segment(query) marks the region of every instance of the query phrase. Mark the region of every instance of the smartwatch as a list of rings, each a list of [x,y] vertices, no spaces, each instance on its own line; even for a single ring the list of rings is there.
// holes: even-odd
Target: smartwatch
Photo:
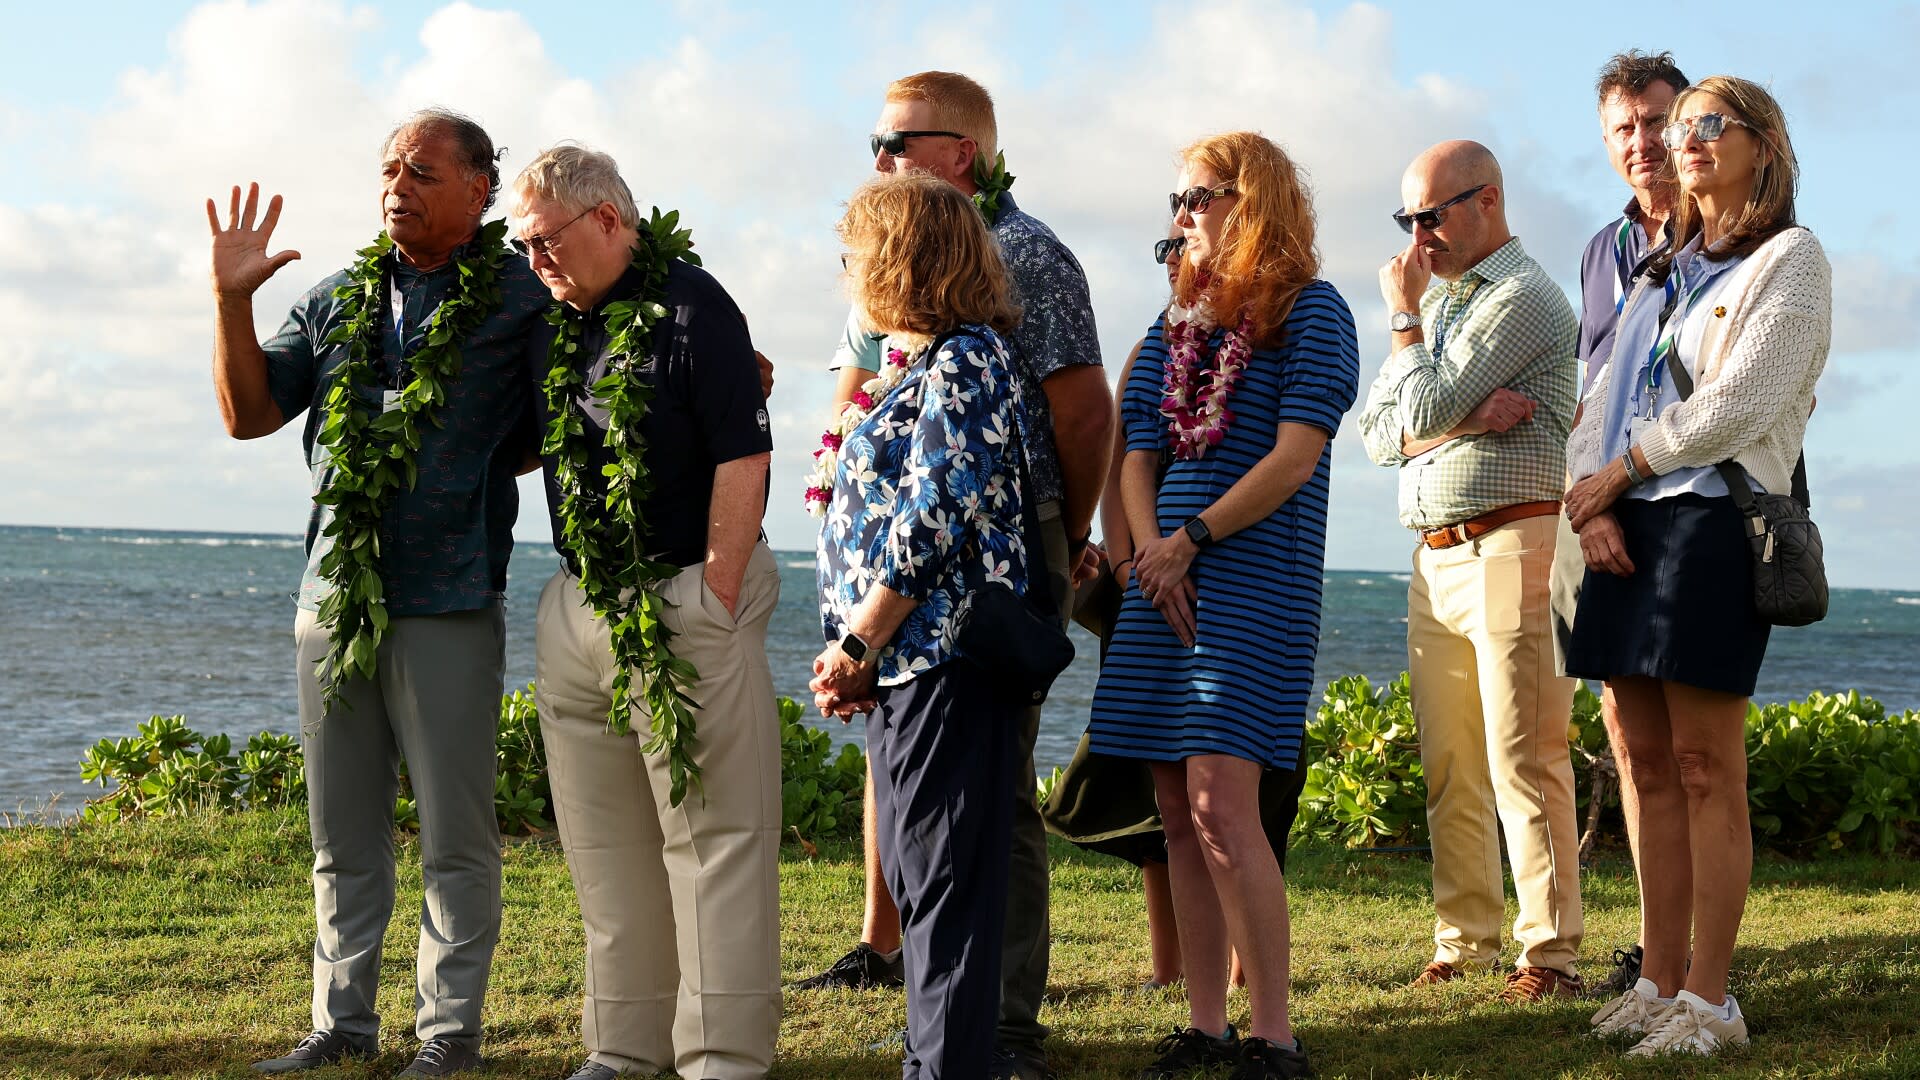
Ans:
[[[1205,522],[1198,515],[1187,521],[1182,528],[1189,539],[1198,547],[1204,547],[1210,544],[1213,538]]]
[[[1392,313],[1389,323],[1389,330],[1397,333],[1412,331],[1420,328],[1420,316],[1418,312],[1401,311]]]
[[[837,643],[846,656],[857,664],[864,662],[870,651],[870,646],[861,637],[848,630]]]

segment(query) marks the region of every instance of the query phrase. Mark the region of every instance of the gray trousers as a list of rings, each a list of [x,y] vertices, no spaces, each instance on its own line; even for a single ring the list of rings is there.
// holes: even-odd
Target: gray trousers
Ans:
[[[393,820],[400,757],[404,755],[418,808],[424,894],[420,917],[414,1028],[421,1041],[442,1036],[478,1047],[483,1001],[500,924],[501,850],[494,804],[497,729],[504,674],[504,613],[497,606],[477,611],[394,618],[378,651],[376,678],[349,680],[335,706],[324,711],[315,663],[326,655],[329,636],[312,611],[300,610],[295,626],[301,733],[309,798],[316,922],[312,1018],[313,1028],[338,1030],[370,1042],[378,1037],[377,993],[382,942],[392,914],[396,883]]]
[[[1037,1020],[1045,991],[1050,959],[1049,868],[1046,830],[1037,805],[1034,751],[1042,708],[1034,705],[1017,713],[1013,819],[1001,968],[1002,984],[1000,1014],[996,1035],[999,1046],[1028,1061],[1045,1061],[1044,1042],[1050,1030]],[[1064,627],[1072,611],[1071,567],[1066,565],[1068,542],[1057,501],[1043,502],[1038,509],[1049,586]]]

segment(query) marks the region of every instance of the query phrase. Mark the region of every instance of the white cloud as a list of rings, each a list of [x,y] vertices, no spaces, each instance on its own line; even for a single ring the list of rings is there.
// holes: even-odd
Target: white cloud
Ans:
[[[830,392],[822,367],[844,313],[831,226],[843,198],[868,170],[861,141],[889,77],[930,66],[971,71],[994,89],[1017,198],[1059,232],[1086,266],[1112,367],[1151,321],[1165,289],[1145,253],[1163,227],[1176,150],[1201,134],[1244,126],[1267,132],[1303,165],[1315,194],[1323,266],[1360,318],[1365,375],[1386,349],[1374,271],[1404,240],[1389,220],[1404,162],[1439,136],[1482,138],[1504,160],[1514,225],[1532,251],[1564,278],[1596,220],[1559,192],[1566,164],[1506,135],[1486,89],[1428,73],[1398,74],[1390,16],[1364,3],[1324,16],[1302,6],[1233,2],[1165,4],[1150,33],[1121,56],[1062,50],[1056,63],[1015,62],[974,12],[894,9],[850,26],[842,62],[802,71],[779,35],[718,34],[711,22],[623,68],[584,78],[518,14],[452,3],[417,23],[338,3],[219,0],[184,17],[159,64],[125,71],[113,106],[74,130],[89,181],[69,203],[1,206],[0,325],[0,467],[6,474],[0,520],[295,531],[306,519],[296,432],[238,445],[221,435],[207,382],[210,312],[203,199],[254,178],[287,201],[276,245],[303,252],[255,300],[264,335],[296,294],[350,257],[376,227],[375,162],[379,141],[397,118],[427,103],[474,114],[505,147],[507,176],[551,141],[575,137],[614,154],[642,202],[682,208],[709,266],[746,311],[758,345],[782,365],[772,410],[778,441],[768,529],[777,545],[809,547],[813,526],[796,496]],[[1398,569],[1412,543],[1394,520],[1394,473],[1368,465],[1351,430],[1337,440],[1332,564]],[[1916,273],[1836,255],[1848,287],[1838,330],[1843,348],[1893,342],[1902,323],[1873,314],[1877,305],[1920,308]],[[1218,63],[1172,51],[1231,36],[1259,63]],[[44,129],[23,110],[0,107],[0,139]],[[522,535],[543,531],[537,498],[523,516]]]

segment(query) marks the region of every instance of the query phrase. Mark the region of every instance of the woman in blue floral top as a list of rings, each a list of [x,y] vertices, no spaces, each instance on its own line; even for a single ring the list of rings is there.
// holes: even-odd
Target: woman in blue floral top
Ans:
[[[1025,594],[1030,566],[1021,526],[1019,390],[1003,338],[1019,315],[999,252],[971,200],[943,180],[920,174],[875,179],[856,192],[840,225],[854,303],[871,331],[890,335],[886,368],[853,401],[827,437],[822,455],[834,455],[808,493],[826,516],[818,551],[825,649],[814,663],[816,704],[826,716],[866,713],[883,870],[901,916],[909,1015],[903,1076],[986,1076],[994,1044],[1010,837],[1017,701],[995,690],[993,677],[954,652],[950,639],[954,607],[970,588],[995,580]]]

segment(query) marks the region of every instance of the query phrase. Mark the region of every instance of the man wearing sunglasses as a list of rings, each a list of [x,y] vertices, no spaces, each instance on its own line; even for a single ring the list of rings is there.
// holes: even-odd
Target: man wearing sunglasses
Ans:
[[[1578,351],[1584,388],[1610,356],[1617,320],[1634,276],[1666,245],[1665,228],[1674,204],[1675,187],[1666,170],[1667,151],[1661,139],[1671,101],[1689,84],[1669,53],[1647,54],[1631,51],[1613,56],[1601,70],[1596,86],[1601,131],[1611,165],[1633,193],[1621,216],[1596,232],[1584,251],[1580,267],[1581,305]],[[1556,663],[1564,673],[1565,657],[1586,565],[1579,538],[1561,517],[1551,585]],[[1637,984],[1642,947],[1637,943],[1628,949],[1616,950],[1614,970],[1590,989],[1593,996],[1611,999]],[[1632,784],[1620,784],[1623,819],[1631,846],[1637,847],[1640,821]],[[1616,750],[1624,745],[1611,690],[1604,690],[1601,711],[1610,742]],[[1619,530],[1609,513],[1588,524],[1590,531]],[[1615,752],[1616,767],[1624,778],[1630,764],[1622,753]]]
[[[1408,641],[1412,696],[1427,784],[1436,913],[1436,953],[1414,984],[1437,984],[1499,963],[1504,910],[1499,828],[1503,828],[1520,906],[1513,934],[1521,950],[1500,997],[1517,1002],[1579,991],[1575,960],[1582,931],[1573,789],[1567,734],[1574,683],[1554,671],[1548,589],[1565,468],[1565,446],[1577,400],[1576,321],[1564,294],[1507,228],[1501,172],[1492,154],[1477,142],[1441,142],[1418,157],[1402,179],[1405,208],[1392,216],[1413,241],[1379,273],[1389,312],[1393,350],[1370,389],[1360,424],[1370,458],[1400,469],[1400,518],[1419,534],[1409,592]]]
[[[1101,360],[1084,272],[1071,252],[1048,227],[1019,208],[1010,193],[1001,188],[984,208],[1022,303],[1023,321],[1010,336],[1023,389],[1027,459],[1037,493],[1042,542],[1063,626],[1069,614],[1074,581],[1093,573],[1085,552],[1093,515],[1105,481],[1113,407]],[[1022,759],[1012,785],[1016,801],[1002,965],[1002,996],[995,1075],[1029,1080],[1046,1075],[1043,1041],[1048,1030],[1037,1021],[1049,959],[1048,874],[1045,831],[1036,803],[1032,753],[1041,711],[1036,706],[1022,714]],[[870,145],[876,171],[889,173],[913,169],[934,173],[970,195],[979,195],[996,161],[997,126],[989,93],[965,75],[925,71],[890,84]],[[826,972],[799,985],[809,988],[898,984],[899,916],[880,874],[870,784],[866,817],[867,898],[862,942]],[[835,409],[882,367],[882,345],[851,315],[830,366],[839,372]]]
[[[414,1029],[422,1046],[403,1076],[437,1076],[480,1067],[481,1013],[500,922],[501,853],[495,813],[495,741],[504,673],[504,592],[515,516],[527,397],[518,367],[548,301],[525,262],[484,246],[479,229],[500,185],[493,142],[477,123],[454,112],[430,108],[407,119],[390,134],[381,159],[380,210],[391,248],[375,267],[384,284],[372,309],[374,386],[362,386],[363,410],[386,410],[413,378],[410,363],[426,347],[435,312],[459,295],[470,266],[497,259],[498,295],[485,318],[457,341],[462,365],[428,423],[418,424],[417,482],[396,494],[381,516],[378,573],[390,622],[377,650],[375,677],[344,676],[329,699],[316,665],[328,652],[331,632],[318,613],[335,590],[319,570],[332,543],[332,504],[316,501],[309,520],[307,569],[300,588],[295,626],[299,713],[313,851],[316,921],[311,1033],[284,1055],[254,1064],[263,1073],[302,1072],[378,1051],[380,953],[395,899],[393,825],[398,759],[404,754],[421,823],[422,903]],[[213,282],[218,302],[213,375],[228,433],[244,440],[270,434],[305,412],[304,440],[316,493],[334,481],[331,453],[316,442],[351,346],[339,336],[350,317],[337,291],[353,280],[346,271],[329,276],[298,300],[278,334],[257,344],[252,293],[298,253],[266,254],[282,203],[275,195],[256,230],[257,187],[247,197],[243,216],[236,187],[225,228],[213,219]]]

